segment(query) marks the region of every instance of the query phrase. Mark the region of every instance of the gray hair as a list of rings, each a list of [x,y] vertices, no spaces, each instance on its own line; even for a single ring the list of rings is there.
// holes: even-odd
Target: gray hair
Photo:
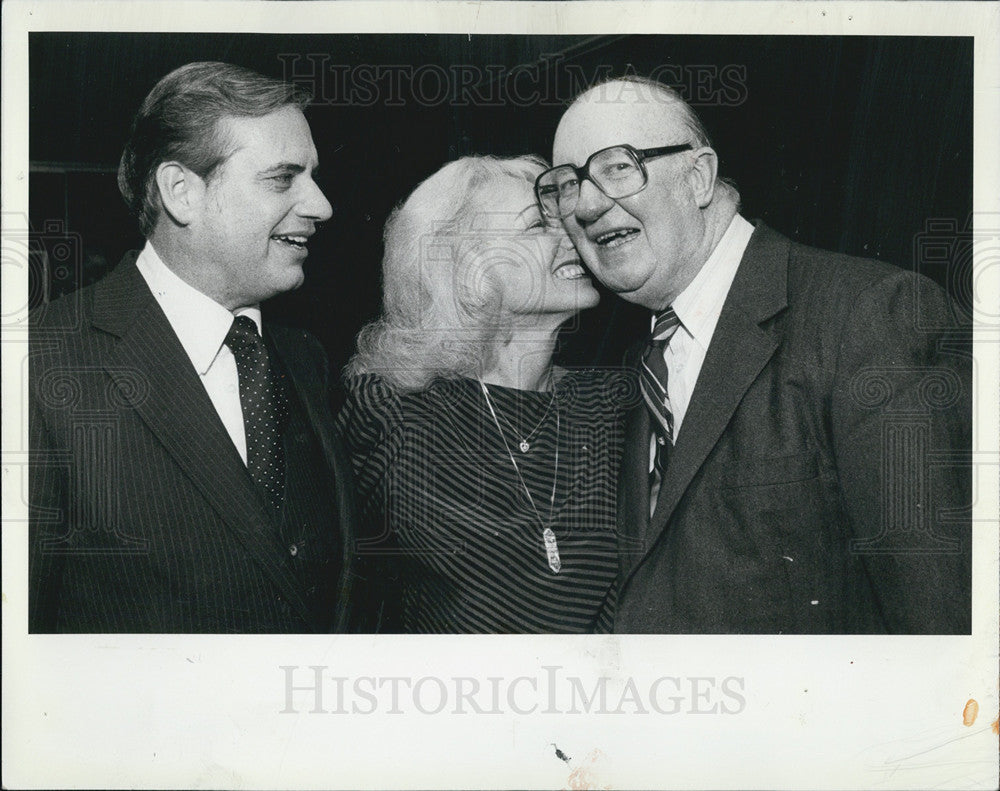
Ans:
[[[501,319],[501,289],[491,275],[470,262],[496,239],[479,225],[495,205],[497,180],[516,179],[531,184],[548,165],[538,157],[499,158],[492,156],[467,156],[447,164],[423,182],[391,214],[384,229],[383,286],[383,314],[359,332],[356,353],[345,368],[345,377],[375,372],[400,393],[425,389],[434,379],[476,375],[491,364],[496,342],[506,332]]]

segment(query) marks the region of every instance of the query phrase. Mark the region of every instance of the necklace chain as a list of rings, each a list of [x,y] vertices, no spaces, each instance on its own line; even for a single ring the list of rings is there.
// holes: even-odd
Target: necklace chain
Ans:
[[[556,414],[555,461],[548,522],[543,521],[521,473],[520,469],[501,428],[498,417],[485,382],[479,381],[488,407],[502,441],[522,488],[526,495],[529,503],[543,529],[543,539],[545,544],[548,563],[554,573],[558,573],[561,568],[561,564],[556,537],[551,527],[551,523],[554,512],[555,495],[558,477],[559,456],[560,416],[556,406]]]
[[[508,426],[515,436],[519,439],[518,446],[522,453],[527,453],[530,449],[530,440],[539,430],[544,423],[555,401],[556,395],[554,390],[552,396],[541,417],[529,433],[523,435],[502,413],[498,413],[501,420]]]

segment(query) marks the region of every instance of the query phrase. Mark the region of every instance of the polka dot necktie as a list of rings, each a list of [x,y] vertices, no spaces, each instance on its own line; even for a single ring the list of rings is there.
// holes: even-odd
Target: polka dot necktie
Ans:
[[[236,361],[239,381],[239,392],[246,438],[248,471],[255,482],[264,488],[272,505],[279,510],[282,504],[284,480],[284,452],[282,438],[282,430],[288,410],[285,393],[270,364],[267,350],[253,320],[246,316],[237,316],[224,342],[232,351]]]
[[[673,426],[674,420],[670,405],[667,386],[668,382],[668,372],[664,357],[664,350],[680,324],[679,318],[671,307],[658,314],[640,365],[640,383],[644,399],[653,419],[653,425],[656,436],[656,454],[654,464],[654,474],[662,478],[673,442]]]

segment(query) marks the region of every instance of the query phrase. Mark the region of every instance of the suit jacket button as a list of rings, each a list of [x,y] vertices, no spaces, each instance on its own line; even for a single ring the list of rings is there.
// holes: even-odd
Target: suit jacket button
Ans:
[[[291,556],[294,557],[298,554],[298,548],[297,544],[292,543],[289,547],[289,551]]]

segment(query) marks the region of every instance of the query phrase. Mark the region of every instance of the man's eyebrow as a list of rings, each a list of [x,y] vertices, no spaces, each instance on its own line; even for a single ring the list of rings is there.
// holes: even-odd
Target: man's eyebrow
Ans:
[[[291,162],[278,163],[263,170],[259,171],[258,175],[264,177],[279,174],[286,174],[288,173],[297,174],[305,172],[306,168],[301,163]],[[312,172],[314,175],[316,171],[315,167]]]

